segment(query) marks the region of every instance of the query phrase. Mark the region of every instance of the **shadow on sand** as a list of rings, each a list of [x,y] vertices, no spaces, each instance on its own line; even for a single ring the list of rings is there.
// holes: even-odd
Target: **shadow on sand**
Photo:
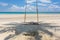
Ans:
[[[53,33],[47,30],[48,28],[52,28],[51,29],[59,26],[51,25],[51,23],[39,23],[38,25],[34,25],[30,24],[32,25],[28,24],[28,25],[21,23],[16,23],[10,22],[12,23],[4,24],[2,25],[10,25],[11,27],[4,28],[3,30],[0,30],[0,33],[4,33],[5,32],[14,30],[15,31],[15,35],[13,36],[18,35],[24,32],[33,31],[38,31],[36,32],[41,31],[51,36],[53,36]],[[40,37],[38,33],[36,37],[35,35],[36,39],[35,37],[36,40],[41,40],[41,37],[40,39],[41,36]],[[7,39],[14,37],[10,35],[4,39],[7,40],[9,40]],[[14,26],[11,26],[12,25]],[[7,29],[7,30],[6,31],[6,29]]]

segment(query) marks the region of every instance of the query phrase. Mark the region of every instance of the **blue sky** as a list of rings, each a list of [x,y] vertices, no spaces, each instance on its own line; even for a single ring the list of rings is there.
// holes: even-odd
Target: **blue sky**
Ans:
[[[25,10],[26,5],[27,6],[27,10],[26,8],[27,12],[35,12],[36,10],[36,0],[0,0],[0,12],[24,12]],[[60,12],[60,0],[37,0],[38,2],[38,8],[39,12]],[[27,5],[25,4],[28,3]]]

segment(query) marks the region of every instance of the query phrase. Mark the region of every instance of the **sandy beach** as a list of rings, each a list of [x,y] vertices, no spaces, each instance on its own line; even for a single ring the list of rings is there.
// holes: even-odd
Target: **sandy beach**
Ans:
[[[20,24],[24,22],[24,14],[5,14],[5,15],[4,14],[0,14],[0,40],[27,40],[28,38],[32,38],[31,40],[37,40],[37,39],[35,39],[35,37],[31,37],[31,36],[24,36],[22,35],[23,34],[23,32],[26,32],[27,30],[32,29],[33,30],[35,28],[36,29],[37,27],[36,27],[37,25],[28,25],[28,26],[26,26],[26,28],[24,29],[24,27],[22,26]],[[39,14],[39,22],[41,25],[38,25],[42,27],[42,29],[47,29],[42,31],[43,32],[43,34],[42,33],[40,33],[41,30],[40,29],[37,29],[38,32],[39,32],[40,35],[42,35],[42,38],[40,40],[60,40],[60,14]],[[27,16],[26,16],[26,22],[37,22],[37,20],[36,20],[37,18],[36,17],[37,15],[36,14],[27,14]],[[20,32],[20,31],[23,31],[19,35],[15,35],[16,32],[15,29]],[[49,33],[51,32],[53,35],[51,38]],[[47,30],[47,31],[49,31],[49,33],[48,32],[44,32],[45,31]],[[21,26],[21,29],[17,29],[20,28],[20,26]],[[19,27],[17,28],[17,27]],[[44,36],[44,35],[46,35]],[[30,26],[31,26],[31,27]],[[33,26],[33,27],[32,26]],[[39,27],[40,28],[40,27]],[[23,29],[23,30],[22,29]],[[48,38],[48,39],[47,38]],[[38,40],[39,40],[39,39]]]

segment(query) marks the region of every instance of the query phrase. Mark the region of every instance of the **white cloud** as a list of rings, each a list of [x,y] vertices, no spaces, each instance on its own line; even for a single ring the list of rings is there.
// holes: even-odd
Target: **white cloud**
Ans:
[[[35,11],[36,10],[35,6],[27,5],[27,9],[26,7],[27,11]]]
[[[58,2],[54,2],[53,4],[60,4]]]
[[[36,12],[36,7],[34,6],[29,5],[22,6],[12,5],[9,9],[9,11],[14,11],[18,12],[16,11],[20,12],[24,12],[25,11],[25,7],[26,9],[26,11],[29,12]],[[50,12],[51,10],[51,12],[55,11],[55,8],[60,8],[58,5],[55,5],[51,4],[48,6],[46,6],[45,4],[41,4],[39,5],[43,5],[38,7],[39,12]],[[26,7],[27,6],[27,9]],[[43,6],[43,7],[42,8],[42,6]],[[45,6],[47,7],[44,7]]]
[[[9,9],[9,11],[24,11],[25,6],[24,8],[24,6],[22,7],[16,5],[12,5]]]
[[[14,10],[12,9],[16,10],[14,9],[19,9],[21,8],[15,5],[12,5],[12,7],[10,9]]]
[[[51,8],[60,8],[60,6],[52,4],[48,7]]]
[[[51,3],[51,0],[36,0],[38,1],[39,1],[43,3]],[[35,0],[26,0],[27,3],[32,3],[37,1]]]
[[[40,2],[45,3],[51,3],[51,0],[40,0]]]
[[[8,4],[6,3],[0,2],[0,6],[8,6]]]
[[[34,11],[35,10],[35,6],[27,5],[27,8],[26,8],[26,5],[21,7],[22,6],[12,5],[9,9],[9,11],[25,11],[25,7],[27,12],[28,11],[29,12],[30,11]]]
[[[47,4],[42,3],[38,3],[39,6],[47,6]]]
[[[60,10],[60,6],[56,5],[56,3],[52,3],[51,0],[38,0],[42,3],[38,3],[39,7],[39,9],[38,7],[39,12],[51,12],[55,11],[56,8],[59,8]],[[29,4],[24,6],[13,5],[8,9],[11,11],[20,11],[18,12],[23,11],[25,11],[25,7],[27,12],[32,12],[32,11],[36,12],[36,6],[34,6]],[[36,1],[37,0],[27,0],[28,3],[32,3]],[[27,5],[27,9],[26,7]]]
[[[37,0],[26,0],[27,3],[32,3],[36,1]]]

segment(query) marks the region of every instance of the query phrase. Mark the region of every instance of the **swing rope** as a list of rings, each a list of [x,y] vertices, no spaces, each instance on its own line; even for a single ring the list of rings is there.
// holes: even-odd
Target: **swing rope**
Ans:
[[[38,1],[36,0],[36,7],[37,19],[37,24],[39,22],[39,18],[38,11]],[[27,6],[27,0],[26,2],[25,12],[24,17],[24,24],[26,21],[26,16],[27,10],[26,12]]]

